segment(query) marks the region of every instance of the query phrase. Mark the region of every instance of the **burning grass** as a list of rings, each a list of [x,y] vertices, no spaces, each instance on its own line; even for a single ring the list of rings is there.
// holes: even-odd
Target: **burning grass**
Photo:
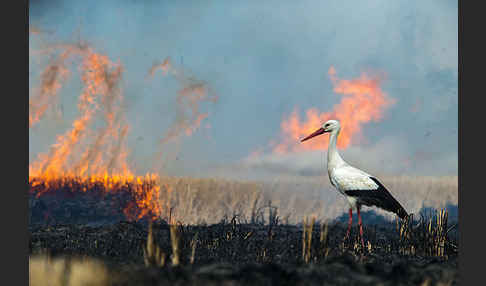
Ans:
[[[38,203],[42,204],[36,209],[41,209],[43,219],[49,219],[50,214],[50,210],[54,210],[56,206],[49,206],[49,202],[58,205],[63,203],[67,206],[73,206],[68,202],[75,203],[79,203],[83,198],[86,203],[91,202],[91,206],[96,208],[96,205],[100,202],[104,202],[103,207],[108,207],[106,211],[116,214],[117,210],[121,214],[125,215],[126,219],[131,220],[147,219],[152,220],[160,217],[161,211],[159,197],[160,188],[157,175],[149,174],[145,176],[133,176],[111,175],[82,177],[78,176],[48,177],[29,177],[29,189],[31,197],[31,205],[37,202],[32,198],[41,199]],[[98,214],[94,214],[97,220],[103,217]],[[67,216],[71,217],[73,209],[71,209]],[[88,209],[89,204],[80,206]]]
[[[243,181],[209,178],[158,177],[152,173],[145,176],[120,175],[46,177],[29,177],[29,187],[31,206],[31,214],[34,218],[33,222],[46,223],[74,222],[77,217],[78,222],[98,221],[112,216],[111,221],[128,220],[134,221],[142,219],[147,220],[161,219],[167,221],[177,221],[187,224],[213,224],[236,215],[241,221],[249,223],[269,223],[268,219],[272,213],[271,220],[292,224],[298,224],[308,215],[314,216],[318,220],[323,221],[336,219],[347,210],[346,200],[332,188],[327,179],[322,177],[289,178],[271,182]],[[457,175],[447,177],[383,177],[383,181],[409,212],[417,214],[424,208],[443,208],[448,205],[457,207],[458,201]],[[371,209],[376,213],[373,217],[365,218],[365,224],[378,219],[389,221],[394,219],[393,215],[377,209]],[[87,211],[99,211],[96,215],[88,216]],[[449,219],[457,220],[457,212],[450,215]],[[370,209],[365,207],[364,214],[369,213]],[[44,215],[52,218],[45,220]]]

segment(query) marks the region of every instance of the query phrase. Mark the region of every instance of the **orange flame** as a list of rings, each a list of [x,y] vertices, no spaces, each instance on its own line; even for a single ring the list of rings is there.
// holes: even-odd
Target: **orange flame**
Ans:
[[[60,87],[58,71],[66,72],[65,60],[75,54],[81,56],[81,78],[84,88],[78,100],[79,117],[75,119],[70,130],[59,136],[48,154],[39,154],[38,160],[29,165],[29,177],[30,191],[40,196],[48,192],[61,191],[66,187],[72,188],[82,186],[82,191],[87,191],[96,186],[100,186],[105,193],[122,191],[128,188],[134,197],[134,202],[126,207],[123,211],[127,218],[135,220],[148,216],[152,218],[158,217],[161,213],[159,198],[160,188],[157,181],[158,177],[152,174],[135,177],[130,170],[126,160],[128,151],[124,143],[129,126],[125,123],[121,107],[123,99],[122,93],[118,86],[123,70],[121,65],[110,61],[107,56],[96,53],[88,46],[61,45],[54,48],[63,50],[58,60],[46,68],[41,85],[41,93],[31,101],[31,124],[38,122],[57,93]],[[90,124],[101,109],[106,126],[94,132],[90,129]]]
[[[130,193],[134,200],[128,203],[122,211],[129,220],[138,220],[143,218],[154,219],[159,218],[162,212],[159,200],[160,193],[159,180],[158,176],[152,174],[148,174],[144,176],[122,175],[111,175],[106,174],[102,175],[93,175],[81,177],[77,176],[67,175],[52,177],[46,175],[38,176],[29,176],[30,192],[38,198],[48,193],[63,192],[67,189],[74,191],[88,192],[92,190],[100,190],[105,194],[121,192],[125,192]]]
[[[106,93],[106,88],[105,67],[107,67],[108,61],[106,57],[96,54],[90,50],[86,50],[81,66],[82,70],[82,80],[85,86],[83,91],[79,98],[78,107],[81,115],[73,123],[73,127],[64,134],[57,137],[57,142],[52,146],[51,151],[48,156],[41,154],[38,161],[34,163],[30,169],[30,174],[34,175],[45,174],[63,174],[66,170],[71,168],[69,159],[76,160],[71,158],[73,154],[79,154],[74,150],[79,147],[80,140],[86,136],[88,126],[99,106],[96,100],[96,95],[102,95]],[[85,172],[81,172],[76,175],[83,175]]]
[[[384,109],[395,103],[395,100],[388,98],[386,94],[380,89],[381,78],[376,76],[372,77],[364,73],[358,78],[350,80],[341,80],[336,77],[336,72],[335,68],[331,66],[328,73],[334,86],[334,92],[344,95],[340,103],[334,106],[333,110],[329,112],[321,112],[315,108],[311,108],[306,111],[306,119],[302,122],[296,110],[293,111],[289,118],[283,120],[281,126],[282,142],[273,147],[273,151],[277,153],[284,153],[300,151],[325,149],[328,145],[328,140],[317,139],[306,141],[304,145],[300,143],[300,139],[310,134],[322,126],[323,123],[331,119],[336,119],[340,121],[341,125],[341,130],[337,145],[340,148],[347,148],[361,133],[361,126],[366,123],[372,120],[376,122],[382,119]]]

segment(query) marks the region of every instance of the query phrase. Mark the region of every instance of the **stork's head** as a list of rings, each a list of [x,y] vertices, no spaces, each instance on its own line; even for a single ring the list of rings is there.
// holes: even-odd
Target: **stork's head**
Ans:
[[[332,131],[338,132],[340,129],[340,125],[339,121],[335,120],[329,120],[323,124],[322,127],[317,130],[313,133],[301,140],[301,142],[305,141],[313,137],[329,132],[334,132]]]

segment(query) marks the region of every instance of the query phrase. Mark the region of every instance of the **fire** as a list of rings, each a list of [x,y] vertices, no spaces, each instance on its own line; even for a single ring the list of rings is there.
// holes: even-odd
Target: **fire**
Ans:
[[[113,194],[121,194],[130,196],[131,200],[123,206],[123,214],[130,220],[138,220],[143,218],[154,219],[159,218],[162,212],[160,204],[158,199],[160,194],[159,177],[154,174],[148,174],[144,176],[123,175],[109,174],[106,173],[102,175],[78,176],[69,175],[55,176],[44,175],[40,176],[29,176],[30,193],[38,197],[59,192],[69,192],[73,193],[78,192],[100,192],[104,195]]]
[[[161,216],[161,208],[159,200],[160,190],[157,176],[151,173],[144,176],[134,176],[128,165],[127,159],[128,151],[125,141],[129,128],[122,111],[123,97],[122,91],[119,87],[123,72],[122,64],[112,62],[107,56],[95,52],[92,48],[85,45],[58,45],[50,50],[61,50],[60,56],[48,65],[42,74],[39,92],[34,95],[30,101],[30,126],[38,122],[49,108],[57,99],[57,94],[69,71],[66,64],[68,59],[75,60],[75,56],[81,56],[80,71],[83,88],[78,100],[79,117],[74,120],[70,129],[57,137],[49,152],[39,155],[37,160],[29,165],[29,180],[30,192],[38,197],[51,193],[69,191],[87,192],[91,190],[101,190],[103,194],[124,193],[129,195],[133,201],[124,206],[123,212],[130,221],[145,218],[153,219]],[[93,131],[91,126],[95,118],[100,115],[104,122],[104,126]]]
[[[342,80],[337,77],[335,68],[331,66],[328,73],[333,84],[335,93],[344,95],[339,104],[335,105],[331,112],[322,112],[315,108],[308,109],[305,114],[306,118],[302,122],[296,109],[293,111],[290,116],[281,123],[282,142],[273,147],[273,151],[277,153],[284,153],[300,151],[324,149],[328,147],[328,140],[310,140],[303,144],[299,143],[302,138],[310,134],[320,127],[326,121],[332,119],[338,119],[341,123],[341,128],[340,137],[337,143],[339,148],[347,148],[351,143],[355,143],[361,134],[361,129],[362,125],[373,120],[376,122],[382,119],[384,109],[395,103],[394,99],[388,98],[387,94],[382,91],[380,84],[382,79],[377,76],[372,76],[362,73],[360,77],[349,80]]]
[[[38,161],[34,162],[30,169],[30,174],[34,175],[47,174],[62,174],[67,170],[75,169],[74,174],[83,176],[90,167],[94,173],[100,173],[100,165],[103,170],[104,166],[100,161],[99,143],[99,138],[105,136],[107,132],[112,132],[113,116],[110,106],[105,110],[107,123],[105,130],[102,130],[94,144],[94,148],[87,148],[81,159],[75,157],[80,153],[78,149],[82,148],[84,144],[83,139],[88,140],[88,128],[99,107],[98,97],[102,96],[102,101],[105,102],[114,96],[112,94],[115,77],[120,77],[120,66],[111,73],[109,71],[110,63],[107,57],[95,53],[89,49],[83,52],[83,57],[81,66],[82,74],[81,76],[84,87],[78,101],[78,109],[81,115],[72,123],[72,128],[64,134],[57,137],[57,142],[52,146],[51,151],[48,155],[41,154]],[[95,156],[88,156],[94,152]],[[94,160],[89,161],[85,158]],[[92,167],[88,165],[92,163]]]
[[[172,187],[160,183],[158,175],[135,176],[127,161],[129,150],[126,145],[126,138],[130,128],[126,122],[122,107],[124,98],[120,84],[124,70],[121,63],[112,61],[108,56],[95,52],[93,48],[85,43],[73,44],[50,45],[45,50],[31,52],[38,55],[52,54],[57,55],[47,66],[41,74],[40,85],[30,99],[29,126],[35,126],[57,103],[58,95],[66,80],[71,75],[70,64],[74,63],[78,67],[83,87],[78,99],[77,107],[79,115],[73,122],[71,128],[58,136],[48,152],[39,154],[37,159],[29,165],[29,185],[31,194],[38,197],[50,194],[69,193],[85,193],[92,192],[94,196],[98,194],[118,194],[131,199],[123,207],[123,213],[130,221],[145,218],[153,219],[159,217],[164,213],[170,217],[170,197]],[[160,68],[164,75],[170,74],[182,85],[177,95],[176,119],[160,141],[161,145],[183,135],[190,137],[210,114],[199,109],[202,102],[217,102],[217,97],[212,94],[206,84],[186,75],[183,70],[172,65],[170,59],[166,58],[162,63],[153,65],[147,74],[152,78]],[[161,189],[166,192],[168,200],[161,200],[160,195]],[[92,127],[100,118],[104,124],[100,127]],[[162,153],[155,156],[159,162]]]

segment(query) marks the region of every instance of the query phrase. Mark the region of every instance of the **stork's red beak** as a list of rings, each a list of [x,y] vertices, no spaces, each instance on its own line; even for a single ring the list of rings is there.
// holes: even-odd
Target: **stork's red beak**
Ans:
[[[301,142],[303,142],[311,138],[322,134],[326,132],[324,129],[325,128],[320,128],[313,133],[301,140]]]

